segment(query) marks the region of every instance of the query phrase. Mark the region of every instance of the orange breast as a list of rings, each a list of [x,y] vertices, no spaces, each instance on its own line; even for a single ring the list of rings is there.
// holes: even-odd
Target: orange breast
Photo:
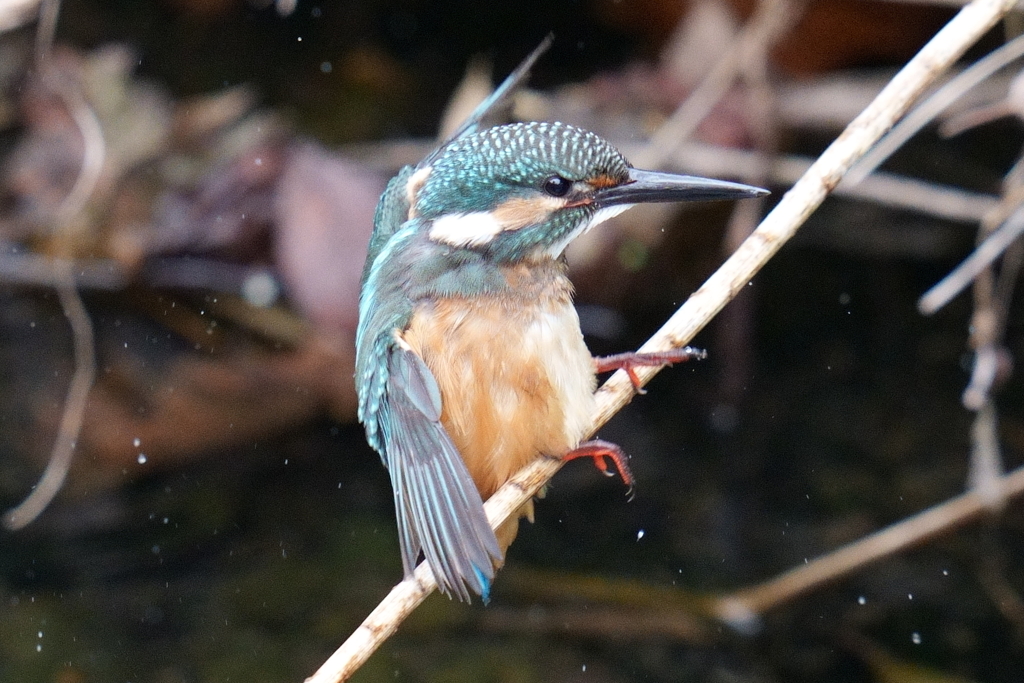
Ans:
[[[578,444],[589,429],[594,403],[595,376],[592,359],[582,339],[577,315],[571,303],[571,285],[562,277],[545,279],[543,286],[523,288],[521,297],[501,296],[445,299],[420,305],[403,335],[404,341],[422,357],[438,381],[443,404],[442,421],[464,459],[481,495],[485,500],[517,470],[540,454],[563,455]],[[525,270],[514,275],[526,277]]]

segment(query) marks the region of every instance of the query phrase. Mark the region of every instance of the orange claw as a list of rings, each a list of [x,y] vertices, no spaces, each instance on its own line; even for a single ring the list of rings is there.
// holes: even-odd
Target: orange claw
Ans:
[[[588,457],[593,459],[595,466],[607,476],[614,476],[608,467],[606,458],[612,459],[618,473],[628,488],[627,493],[628,499],[632,501],[634,480],[628,465],[628,457],[620,447],[613,443],[601,440],[592,440],[582,443],[563,457],[566,461],[579,458]]]
[[[646,393],[635,370],[637,367],[671,365],[678,362],[682,362],[693,359],[700,360],[706,358],[707,354],[704,350],[688,346],[661,352],[629,352],[594,358],[597,373],[602,373],[620,369],[626,372],[636,392],[640,394]]]

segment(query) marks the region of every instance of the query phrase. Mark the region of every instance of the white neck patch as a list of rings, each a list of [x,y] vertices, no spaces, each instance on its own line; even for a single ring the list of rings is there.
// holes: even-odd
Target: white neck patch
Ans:
[[[432,241],[460,248],[484,246],[504,231],[517,229],[521,226],[511,226],[501,221],[495,212],[471,212],[460,214],[450,214],[439,217],[432,222],[428,236]],[[588,221],[582,224],[558,242],[537,252],[538,256],[557,259],[572,241],[599,224],[631,208],[633,204],[624,204],[599,209]]]
[[[432,222],[428,236],[432,241],[446,244],[456,247],[474,247],[487,244],[503,231],[504,227],[491,212],[472,212],[461,214],[450,214],[439,217]]]

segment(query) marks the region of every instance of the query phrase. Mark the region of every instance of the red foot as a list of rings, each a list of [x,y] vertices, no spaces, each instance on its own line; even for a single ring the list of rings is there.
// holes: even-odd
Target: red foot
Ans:
[[[614,464],[620,476],[628,488],[627,495],[630,501],[633,497],[633,477],[628,465],[628,457],[620,447],[612,443],[601,440],[591,440],[581,444],[576,448],[566,454],[562,459],[569,460],[586,457],[593,458],[596,467],[607,476],[614,476],[608,467],[606,458],[610,458]]]
[[[598,374],[620,369],[626,372],[637,393],[641,394],[646,393],[642,388],[640,380],[636,373],[634,368],[648,366],[650,367],[668,365],[693,359],[700,360],[706,358],[707,354],[704,350],[688,346],[663,352],[651,352],[647,353],[629,352],[594,358]]]

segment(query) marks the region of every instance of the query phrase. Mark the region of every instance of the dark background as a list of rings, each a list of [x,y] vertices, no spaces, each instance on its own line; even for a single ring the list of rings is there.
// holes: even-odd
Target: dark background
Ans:
[[[695,342],[709,351],[709,361],[666,370],[599,434],[630,452],[638,490],[630,503],[621,484],[575,462],[560,473],[510,551],[489,607],[461,605],[433,595],[354,679],[413,681],[1017,681],[1024,666],[1022,628],[996,607],[992,576],[1012,591],[1023,589],[1024,516],[1012,502],[1002,514],[875,564],[769,612],[750,634],[715,625],[704,639],[644,631],[644,601],[623,598],[618,581],[631,580],[642,591],[675,587],[684,597],[754,584],[964,491],[972,416],[958,402],[968,377],[970,296],[962,296],[932,319],[917,314],[916,299],[969,252],[975,229],[843,200],[830,200],[748,287],[742,352],[751,358],[734,394],[722,395],[722,380],[738,350],[722,348],[723,323],[714,323]],[[240,447],[221,448],[114,486],[60,498],[39,523],[17,534],[0,531],[0,680],[60,682],[298,681],[311,674],[401,576],[388,476],[357,425],[326,413]],[[649,3],[529,2],[304,2],[288,17],[240,3],[120,1],[64,3],[57,40],[87,50],[116,40],[135,47],[140,73],[179,98],[242,84],[254,84],[263,106],[283,113],[298,133],[330,146],[385,138],[431,137],[470,56],[488,54],[498,76],[505,74],[551,30],[557,39],[530,83],[543,90],[657,57],[676,10]],[[595,354],[634,348],[656,329],[717,264],[726,208],[688,212],[640,270],[581,275],[579,304],[616,312],[623,324],[615,332],[589,339]],[[55,296],[44,290],[0,285],[5,345],[3,414],[6,506],[18,502],[38,470],[18,463],[28,449],[45,455],[49,438],[19,407],[19,389],[67,360],[70,344]],[[927,131],[890,166],[906,173],[994,193],[1024,141],[1018,122],[1005,120],[947,142]],[[778,53],[777,77],[811,79],[838,67],[870,69],[900,64],[915,45],[877,45],[836,56],[811,36]],[[159,337],[159,323],[134,317],[131,331],[113,323],[130,307],[116,295],[89,293],[86,298],[102,341]],[[1007,467],[1019,465],[1024,441],[1024,407],[1019,380],[1011,378],[997,398]],[[545,621],[553,613],[585,621],[607,605],[573,596],[573,585],[594,580],[629,607],[607,628],[578,629]],[[930,253],[839,239],[869,226],[883,236],[934,230],[951,237]],[[786,150],[815,153],[829,142],[827,133],[790,133],[783,140]],[[1019,308],[1013,309],[1006,340],[1012,356],[1021,349]],[[29,341],[27,319],[50,331],[45,344]],[[910,35],[936,18],[905,16]],[[179,352],[173,341],[159,341],[155,354]],[[64,384],[47,389],[59,406]],[[854,2],[870,19],[878,6]]]

